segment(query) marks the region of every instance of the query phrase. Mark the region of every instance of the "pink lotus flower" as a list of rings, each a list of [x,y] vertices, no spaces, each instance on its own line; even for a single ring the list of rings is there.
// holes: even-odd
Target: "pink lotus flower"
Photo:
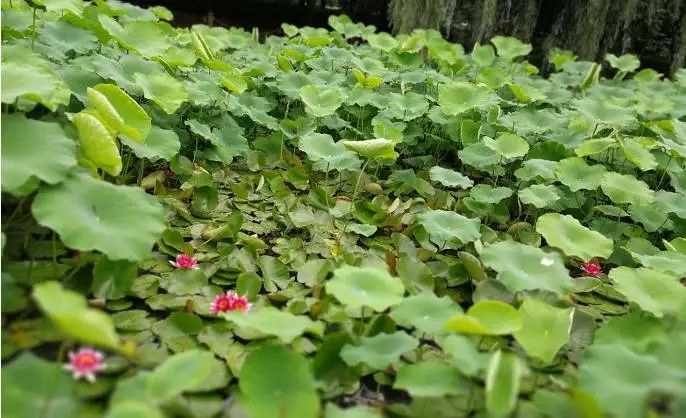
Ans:
[[[83,377],[91,383],[96,380],[95,376],[96,372],[100,371],[106,368],[105,364],[103,362],[104,357],[102,353],[91,348],[85,347],[76,352],[69,352],[69,363],[62,366],[66,370],[71,371],[74,379],[79,379]]]
[[[602,267],[599,263],[587,262],[581,264],[581,269],[590,276],[597,277],[601,276],[603,273]]]
[[[176,256],[176,261],[170,261],[171,265],[177,268],[186,269],[199,269],[197,260],[193,257],[189,255],[185,254],[180,254]]]
[[[222,312],[237,311],[236,310],[246,313],[250,311],[252,305],[248,301],[247,297],[243,296],[238,296],[234,291],[229,291],[224,294],[217,296],[210,306],[210,313],[215,315]]]

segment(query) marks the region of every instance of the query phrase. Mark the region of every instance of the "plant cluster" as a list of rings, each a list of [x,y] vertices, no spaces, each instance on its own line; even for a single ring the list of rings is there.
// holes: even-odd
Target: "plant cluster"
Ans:
[[[329,19],[330,29],[283,25],[281,36],[201,25],[174,29],[170,12],[162,6],[144,9],[117,1],[47,0],[2,0],[2,407],[6,417],[249,417],[256,418],[507,417],[678,417],[686,413],[686,169],[686,70],[669,79],[641,65],[634,56],[606,56],[607,65],[579,60],[569,51],[554,50],[541,70],[525,61],[531,46],[500,35],[468,52],[429,29],[395,37],[337,15]]]

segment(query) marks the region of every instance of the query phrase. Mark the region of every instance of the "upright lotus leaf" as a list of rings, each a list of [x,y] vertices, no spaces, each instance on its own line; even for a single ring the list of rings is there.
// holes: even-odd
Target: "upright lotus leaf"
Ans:
[[[555,175],[561,183],[569,187],[571,191],[575,192],[579,190],[594,190],[598,188],[602,182],[604,176],[607,172],[606,168],[601,164],[593,165],[588,165],[583,158],[571,157],[559,161],[555,170]]]
[[[70,418],[80,415],[82,408],[82,403],[76,395],[76,383],[63,369],[62,364],[52,363],[35,356],[30,351],[26,351],[8,364],[4,365],[2,369],[2,380],[11,384],[6,384],[2,391],[3,416],[10,418],[33,417]]]
[[[522,157],[529,151],[529,143],[521,137],[517,135],[509,133],[504,133],[499,135],[495,140],[488,137],[484,137],[484,144],[489,148],[493,150],[506,160]]]
[[[601,185],[602,190],[614,203],[621,204],[631,204],[641,206],[646,206],[651,204],[654,199],[654,193],[646,183],[631,175],[624,175],[614,172],[608,172],[603,178]]]
[[[120,349],[120,340],[116,332],[110,316],[104,312],[88,306],[85,298],[79,293],[64,289],[60,283],[53,281],[45,281],[34,286],[33,297],[40,308],[50,320],[54,322],[58,329],[66,335],[86,344],[91,344],[116,351]]]
[[[394,150],[395,143],[389,139],[378,138],[374,139],[355,141],[349,140],[341,141],[347,150],[354,152],[366,158],[395,159],[400,155]]]
[[[119,186],[95,179],[83,173],[74,173],[58,185],[41,187],[32,204],[32,212],[37,222],[56,231],[65,245],[71,248],[83,251],[98,250],[104,253],[112,260],[129,260],[136,261],[148,257],[153,245],[165,229],[164,210],[156,198],[145,193],[141,188],[128,186]]]
[[[605,60],[609,62],[612,67],[622,72],[627,73],[631,72],[639,68],[640,64],[639,59],[635,55],[629,54],[624,54],[618,57],[613,54],[609,53],[605,55]]]
[[[497,36],[491,39],[491,41],[496,47],[498,55],[506,60],[511,61],[515,58],[528,55],[532,51],[532,47],[530,44],[526,44],[517,39],[518,38],[510,37]]]
[[[435,181],[447,187],[467,189],[473,186],[474,182],[468,177],[456,171],[438,166],[433,166],[429,172],[431,180]]]
[[[538,248],[512,241],[500,241],[484,247],[481,254],[481,259],[485,266],[492,268],[498,272],[497,279],[504,284],[506,288],[512,292],[539,289],[547,290],[562,295],[572,290],[572,281],[561,257],[554,253],[547,253]]]
[[[606,150],[617,147],[618,143],[616,139],[612,137],[606,138],[596,138],[584,141],[578,145],[575,149],[575,154],[579,157],[583,157],[598,154]]]
[[[1,82],[1,97],[2,103],[16,103],[18,99],[22,99],[41,104],[52,111],[56,111],[59,105],[68,105],[70,97],[70,91],[66,84],[47,67],[29,62],[18,62],[7,60],[3,51],[3,64]]]
[[[154,162],[161,159],[167,161],[171,161],[173,157],[179,153],[180,147],[180,142],[178,134],[173,130],[164,129],[153,125],[144,143],[139,143],[126,137],[121,137],[121,142],[130,148],[138,158],[146,158]]]
[[[477,42],[474,47],[471,53],[471,57],[476,64],[482,67],[485,67],[491,65],[495,58],[495,53],[494,48],[490,45],[481,45]]]
[[[58,123],[46,122],[26,118],[22,113],[7,114],[3,113],[1,127],[2,189],[11,193],[18,193],[23,185],[34,177],[49,184],[54,184],[63,180],[71,169],[76,166],[76,147],[74,141],[67,137]]]
[[[324,418],[383,418],[380,412],[375,408],[359,405],[344,409],[340,408],[333,403],[326,403]]]
[[[342,303],[352,308],[370,307],[376,311],[382,311],[401,302],[405,290],[401,280],[393,277],[384,269],[369,267],[355,267],[346,265],[335,270],[333,278],[326,283],[326,290]]]
[[[137,277],[138,268],[137,263],[125,260],[112,261],[103,256],[95,264],[93,271],[93,281],[91,289],[95,297],[110,299],[121,299],[127,295],[134,281]]]
[[[486,171],[490,173],[494,172],[496,165],[500,162],[500,158],[496,152],[489,148],[482,142],[478,142],[473,144],[468,145],[458,152],[458,157],[463,163],[476,168],[482,171]]]
[[[424,95],[422,95],[412,92],[406,92],[405,94],[391,93],[388,96],[388,104],[381,114],[393,119],[399,119],[405,121],[411,121],[425,115],[429,108],[429,103]]]
[[[636,122],[635,110],[630,106],[624,106],[616,104],[609,100],[588,96],[582,99],[578,99],[573,102],[573,107],[577,108],[579,113],[589,119],[591,123],[596,124],[605,125],[616,128],[630,126]]]
[[[340,352],[340,356],[347,365],[354,366],[361,364],[365,364],[373,369],[382,370],[399,360],[402,355],[417,348],[420,342],[403,331],[397,331],[391,334],[378,334],[372,337],[363,337],[359,339],[359,343],[355,345],[346,344]]]
[[[238,311],[225,312],[224,317],[238,327],[265,336],[272,336],[276,337],[285,344],[291,343],[297,337],[302,335],[309,330],[315,330],[317,324],[304,315],[297,315],[271,307],[265,307],[252,311],[248,314]]]
[[[654,170],[659,165],[654,155],[650,152],[648,147],[641,140],[646,138],[634,138],[628,137],[620,141],[625,157],[642,171]]]
[[[122,160],[113,133],[109,131],[107,126],[96,116],[92,113],[83,111],[73,116],[72,120],[77,130],[82,153],[95,167],[100,168],[112,176],[118,176],[122,169]]]
[[[663,190],[658,190],[655,194],[655,199],[654,206],[664,214],[671,213],[682,219],[686,219],[686,194],[682,193],[674,193]]]
[[[579,382],[579,388],[593,394],[607,412],[623,418],[641,418],[647,416],[649,408],[649,400],[657,393],[672,397],[677,395],[682,397],[686,387],[683,370],[663,362],[654,354],[638,353],[623,344],[595,344],[586,350],[580,363]]]
[[[99,84],[86,90],[91,104],[98,112],[104,121],[112,128],[117,131],[138,142],[144,142],[151,128],[151,119],[135,100],[117,86],[113,84]]]
[[[477,85],[467,82],[459,81],[461,82],[452,82],[448,84],[441,84],[438,89],[438,102],[443,113],[452,116],[456,116],[475,108],[483,109],[490,106],[498,103],[498,98],[489,87]]]
[[[675,251],[664,251],[647,254],[642,254],[632,251],[631,253],[632,257],[642,264],[643,266],[678,276],[686,276],[686,254]]]
[[[541,159],[530,159],[522,162],[522,166],[513,172],[518,179],[525,181],[528,181],[536,179],[540,179],[546,181],[555,179],[555,173],[558,163],[557,161],[553,161]]]
[[[563,309],[554,307],[542,301],[534,299],[526,299],[519,309],[522,321],[522,328],[512,334],[517,342],[524,348],[528,355],[535,357],[547,363],[551,362],[560,348],[568,342],[571,330],[574,308]]]
[[[224,363],[216,358],[212,352],[193,349],[173,356],[169,357],[150,374],[147,380],[147,395],[156,401],[161,402],[168,400],[179,395],[183,392],[200,388],[217,368],[226,367]]]
[[[323,90],[315,85],[308,85],[303,87],[299,91],[299,95],[306,107],[306,111],[310,114],[316,117],[323,117],[333,115],[337,109],[342,105],[342,97],[338,90],[334,89],[329,89]]]
[[[479,230],[480,226],[480,219],[476,218],[468,218],[453,211],[437,210],[428,209],[418,215],[418,223],[422,225],[429,234],[431,241],[442,248],[458,242],[464,244],[477,240],[481,235]]]
[[[433,293],[424,292],[419,294],[404,298],[401,303],[392,308],[390,315],[398,324],[407,327],[414,327],[420,331],[434,335],[439,335],[446,332],[445,325],[446,321],[453,316],[462,312],[461,307],[448,297],[444,296],[440,298]]]
[[[170,39],[163,26],[155,22],[149,21],[135,20],[127,21],[123,25],[106,15],[102,14],[98,16],[98,21],[109,34],[115,40],[124,48],[129,50],[134,51],[147,58],[151,58],[158,57],[164,54],[166,50],[170,48]]]
[[[457,395],[466,391],[466,386],[458,370],[449,364],[438,360],[426,360],[418,363],[405,365],[398,371],[393,388],[405,390],[413,397],[440,397],[448,395]]]
[[[686,288],[671,276],[656,270],[648,268],[632,268],[621,266],[611,270],[608,275],[615,283],[615,289],[644,310],[651,313],[660,319],[665,315],[679,315],[686,303]]]
[[[373,47],[381,50],[387,53],[394,49],[398,47],[398,41],[391,35],[382,31],[381,33],[368,35],[366,38],[367,42]]]
[[[495,187],[485,184],[478,184],[470,190],[470,197],[479,202],[491,204],[496,204],[512,195],[513,190],[507,187]]]
[[[320,416],[320,404],[316,390],[315,381],[307,361],[301,354],[289,351],[286,347],[265,345],[250,354],[241,369],[239,379],[239,387],[243,396],[241,403],[251,417],[270,418],[316,418]]]
[[[550,206],[561,198],[559,189],[555,186],[551,185],[535,184],[518,191],[518,196],[522,203],[526,204],[530,204],[538,208]]]
[[[175,78],[165,73],[151,74],[135,73],[134,79],[136,83],[143,91],[145,97],[155,103],[167,114],[173,114],[182,104],[188,100],[188,93],[185,86]]]
[[[481,370],[484,370],[489,360],[489,355],[486,353],[481,353],[477,348],[475,343],[469,337],[455,334],[448,336],[441,341],[439,343],[443,351],[451,360],[453,365],[463,373],[468,376],[473,376]]]
[[[488,335],[503,335],[510,334],[519,330],[522,326],[521,314],[512,306],[506,303],[496,300],[481,300],[469,308],[465,315],[456,315],[449,319],[446,324],[446,328],[451,331],[467,334]]]
[[[505,353],[498,349],[493,355],[489,364],[486,377],[486,408],[490,415],[494,417],[506,417],[513,411],[517,403],[521,376],[523,372],[523,368],[518,357],[515,354]]]
[[[342,142],[334,142],[330,135],[311,132],[301,137],[299,143],[299,149],[306,153],[309,159],[315,162],[314,167],[321,171],[333,170],[344,171],[344,170],[353,171],[358,170],[360,166],[360,161],[354,153],[347,150]]]
[[[596,257],[608,258],[614,249],[613,241],[598,232],[592,230],[585,227],[576,219],[569,215],[562,215],[558,213],[546,213],[538,218],[536,225],[536,231],[540,233],[546,240],[549,245],[559,248],[568,256],[575,256],[587,262]]]

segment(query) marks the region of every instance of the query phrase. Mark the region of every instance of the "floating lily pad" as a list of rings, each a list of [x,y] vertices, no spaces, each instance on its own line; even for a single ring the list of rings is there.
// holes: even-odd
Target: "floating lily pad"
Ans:
[[[440,247],[445,247],[451,244],[456,243],[463,244],[471,242],[479,238],[481,234],[479,230],[480,220],[475,218],[468,218],[455,212],[440,210],[426,210],[418,216],[418,223],[422,225],[429,234],[431,241]]]
[[[459,371],[450,364],[435,360],[427,360],[419,363],[404,366],[399,370],[394,384],[394,388],[403,389],[409,392],[412,397],[439,397],[447,395],[456,395],[465,391],[464,383]]]
[[[589,261],[595,257],[608,258],[614,249],[613,241],[601,234],[585,227],[576,219],[569,215],[563,215],[556,213],[548,213],[539,217],[536,223],[536,231],[542,234],[549,245],[557,247],[563,250],[566,255],[579,257],[584,261]]]
[[[509,334],[518,331],[522,326],[522,322],[520,314],[515,308],[508,304],[497,300],[481,300],[470,307],[466,314],[452,317],[446,324],[448,330],[467,334],[488,335],[498,335]]]
[[[522,345],[528,354],[547,363],[551,362],[560,348],[568,342],[572,325],[574,308],[563,309],[554,307],[544,302],[533,299],[527,299],[519,308],[522,321],[522,328],[512,334],[517,342]]]
[[[377,311],[382,311],[401,302],[405,290],[401,281],[391,276],[387,271],[378,268],[366,267],[343,266],[334,271],[334,277],[326,283],[326,289],[342,303],[349,307],[356,308],[367,306]]]
[[[382,370],[392,363],[397,362],[403,354],[415,349],[419,345],[419,341],[402,331],[398,331],[391,334],[378,334],[373,337],[362,337],[357,345],[345,345],[340,353],[341,358],[349,365],[354,366],[360,364],[365,364],[373,369]]]

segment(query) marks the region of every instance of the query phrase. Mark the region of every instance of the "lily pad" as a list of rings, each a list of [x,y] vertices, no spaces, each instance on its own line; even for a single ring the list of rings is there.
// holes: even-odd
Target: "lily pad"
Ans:
[[[403,354],[415,349],[419,345],[419,341],[402,331],[398,331],[391,334],[378,334],[372,337],[364,337],[360,338],[359,343],[355,345],[346,344],[340,352],[340,356],[348,365],[353,366],[360,364],[365,364],[373,369],[382,370],[392,363],[397,362]]]
[[[479,230],[480,224],[480,220],[476,218],[468,218],[455,212],[440,210],[427,210],[418,215],[418,223],[422,225],[429,234],[431,241],[442,248],[454,243],[465,244],[473,241],[479,238],[481,234]]]
[[[351,308],[360,308],[366,306],[370,307],[376,311],[382,311],[401,302],[405,290],[401,280],[394,278],[385,270],[379,268],[344,266],[334,271],[334,277],[326,283],[326,290],[342,303]]]
[[[446,326],[448,330],[467,334],[488,335],[499,335],[510,334],[519,330],[522,326],[522,322],[520,314],[515,308],[508,304],[497,300],[481,300],[470,307],[465,315],[457,315],[448,320]]]
[[[481,254],[481,259],[485,266],[492,268],[498,272],[497,279],[504,284],[507,289],[513,292],[538,289],[548,290],[561,295],[571,291],[572,287],[571,277],[564,266],[564,262],[557,254],[545,252],[541,249],[511,241],[500,241],[484,247]]]
[[[238,311],[234,311],[223,314],[226,319],[241,328],[266,336],[272,336],[276,337],[285,344],[291,343],[297,337],[303,334],[307,331],[316,329],[316,323],[311,320],[306,316],[298,315],[294,315],[286,311],[282,311],[272,307],[265,307],[246,313]]]
[[[608,275],[615,283],[615,289],[644,310],[650,312],[659,318],[669,314],[676,315],[683,311],[686,301],[686,288],[671,276],[656,270],[645,268],[634,269],[622,266],[611,270]]]
[[[74,174],[58,185],[41,187],[33,202],[32,213],[40,224],[51,228],[57,232],[66,246],[83,251],[100,250],[113,260],[139,260],[148,256],[153,245],[165,229],[163,209],[156,199],[137,187],[113,185],[82,174]],[[54,210],[55,206],[62,209],[58,211]]]
[[[544,302],[533,299],[526,299],[519,309],[522,320],[522,328],[513,333],[514,338],[526,351],[528,355],[535,357],[547,363],[551,363],[559,349],[568,342],[570,334],[574,312],[574,308],[563,309],[554,307]]]
[[[392,309],[390,315],[395,321],[401,325],[415,328],[421,331],[434,335],[438,335],[446,333],[445,322],[454,315],[462,312],[462,308],[449,298],[444,296],[439,298],[434,293],[420,293],[420,294],[408,297]]]
[[[342,98],[339,92],[334,89],[329,89],[323,90],[315,85],[308,85],[301,88],[299,91],[300,98],[305,103],[306,111],[316,117],[320,118],[334,114],[335,112],[342,103]]]
[[[404,366],[399,370],[394,384],[394,388],[406,390],[412,397],[439,397],[449,395],[456,395],[465,391],[463,380],[458,370],[451,365],[437,360],[427,360],[419,363]]]
[[[556,213],[548,213],[539,217],[536,223],[536,231],[543,235],[549,245],[559,248],[568,256],[575,256],[580,258],[584,261],[589,261],[595,257],[608,258],[614,249],[613,241],[598,232],[589,229],[585,227],[576,219],[569,215],[563,215]]]
[[[467,189],[473,186],[474,182],[466,176],[456,171],[437,166],[433,166],[429,171],[431,180],[438,182],[444,186],[449,187]]]
[[[381,138],[374,139],[355,141],[347,140],[342,142],[346,149],[367,158],[379,158],[396,159],[399,155],[394,149],[394,142],[390,140]]]
[[[602,190],[614,203],[621,204],[632,204],[640,206],[646,206],[651,204],[654,199],[654,193],[645,182],[638,180],[633,175],[624,175],[614,172],[609,172],[603,178],[601,185]]]

